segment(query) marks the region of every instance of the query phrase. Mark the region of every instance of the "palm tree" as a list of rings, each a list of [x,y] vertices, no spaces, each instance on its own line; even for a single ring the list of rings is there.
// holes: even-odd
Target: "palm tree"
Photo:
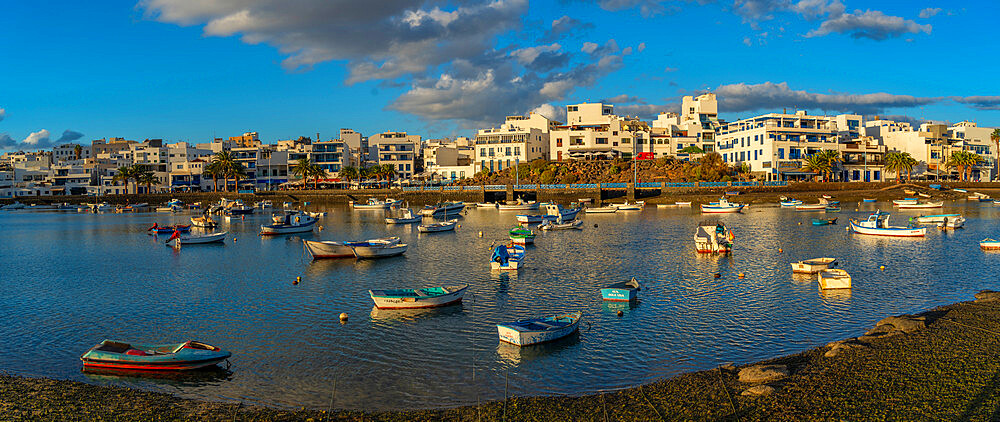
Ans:
[[[945,164],[949,167],[955,167],[959,169],[960,173],[960,180],[968,181],[971,177],[971,173],[974,166],[983,160],[980,155],[967,151],[962,150],[953,152]]]
[[[818,173],[824,176],[831,168],[830,161],[820,153],[814,153],[806,157],[803,167],[806,170]]]
[[[242,163],[237,161],[233,161],[227,168],[225,174],[226,178],[232,178],[234,181],[234,188],[237,192],[239,189],[239,185],[238,187],[239,180],[246,178],[246,167]]]
[[[354,179],[359,177],[359,173],[358,168],[351,166],[346,166],[341,169],[339,173],[340,173],[340,177],[347,179],[349,182]]]
[[[391,180],[396,174],[396,169],[394,165],[390,164],[385,164],[381,166],[380,173],[386,177],[386,180]]]
[[[310,168],[310,174],[314,179],[314,189],[318,189],[318,180],[321,178],[326,178],[328,175],[326,170],[321,166],[317,164],[313,164]]]
[[[125,186],[125,194],[128,195],[128,189],[129,181],[133,178],[135,170],[134,166],[122,166],[117,169],[112,179],[112,182],[117,184],[118,181],[123,181]]]
[[[136,177],[137,184],[145,184],[147,188],[147,194],[151,193],[151,184],[159,184],[159,179],[155,176],[153,172],[143,172]]]
[[[81,159],[82,151],[82,146],[78,144],[77,143],[74,147],[74,153],[77,161]]]
[[[208,166],[215,170],[213,178],[220,176],[224,179],[224,189],[228,192],[228,180],[234,169],[236,164],[238,164],[235,159],[229,151],[221,151],[212,158],[212,163]]]
[[[290,169],[293,175],[302,179],[302,188],[304,189],[308,178],[311,174],[311,168],[313,165],[311,158],[302,158],[297,161],[295,165]]]
[[[909,174],[912,170],[913,166],[917,164],[917,161],[911,157],[909,153],[892,151],[886,154],[884,158],[884,163],[883,167],[885,171],[895,172],[897,177],[897,183],[901,182],[903,172],[906,172],[909,179]]]
[[[218,187],[217,180],[220,176],[222,172],[218,161],[214,160],[208,164],[204,166],[203,172],[203,176],[212,178],[213,182],[213,191],[218,193]]]
[[[997,156],[995,163],[995,173],[1000,172],[1000,128],[997,128],[991,133],[990,138],[995,144],[996,148],[995,152]]]
[[[817,153],[822,159],[828,163],[827,168],[827,172],[830,173],[830,179],[832,182],[832,173],[835,163],[844,161],[840,152],[836,150],[824,150]],[[825,176],[823,180],[828,180]]]

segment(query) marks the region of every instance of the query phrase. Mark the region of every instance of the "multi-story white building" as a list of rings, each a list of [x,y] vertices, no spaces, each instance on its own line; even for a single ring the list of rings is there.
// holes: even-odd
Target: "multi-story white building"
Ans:
[[[550,156],[552,160],[608,158],[651,152],[649,141],[651,133],[648,123],[629,117],[622,117],[615,115],[613,105],[600,103],[582,103],[567,106],[567,124],[555,126],[550,133]]]
[[[53,148],[53,160],[56,162],[61,162],[75,160],[79,160],[91,158],[91,147],[78,144],[62,144],[64,145],[57,146]],[[79,146],[80,148],[80,153],[78,157],[75,148]]]
[[[537,113],[530,113],[526,116],[507,116],[504,123],[498,128],[482,129],[478,131],[474,141],[475,151],[472,157],[474,172],[491,171],[501,171],[522,162],[526,163],[536,159],[549,157],[550,132],[553,122],[546,117]]]
[[[881,141],[886,147],[888,151],[897,151],[909,153],[912,158],[926,166],[927,172],[925,176],[934,178],[950,176],[954,170],[957,177],[957,170],[947,167],[948,158],[956,151],[967,151],[976,153],[988,159],[974,167],[971,172],[974,179],[990,180],[992,177],[991,170],[993,166],[989,159],[994,153],[994,147],[987,135],[985,141],[981,139],[984,131],[968,130],[973,128],[967,124],[957,125],[950,128],[943,124],[923,123],[917,130],[907,127],[909,130],[890,131],[882,134]],[[969,139],[964,138],[971,135]]]
[[[392,165],[396,170],[397,178],[406,179],[412,178],[417,169],[417,158],[422,137],[418,135],[409,135],[405,132],[393,132],[389,131],[373,135],[368,138],[369,145],[379,165]]]
[[[767,180],[783,180],[809,178],[814,174],[800,171],[806,157],[823,150],[839,150],[840,130],[837,123],[841,116],[810,116],[804,111],[799,111],[794,114],[772,113],[721,125],[716,136],[716,150],[725,161],[734,165],[748,164],[752,173]],[[861,117],[856,115],[845,115],[844,121],[857,119],[859,129]]]
[[[423,161],[424,177],[440,180],[453,180],[471,177],[475,174],[475,165],[472,160],[475,150],[468,138],[463,138],[454,141],[447,139],[428,140],[423,147],[422,157]]]

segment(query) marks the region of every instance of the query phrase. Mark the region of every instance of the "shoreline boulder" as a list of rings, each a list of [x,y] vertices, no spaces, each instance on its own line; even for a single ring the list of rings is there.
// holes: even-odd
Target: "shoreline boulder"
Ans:
[[[897,330],[907,333],[913,332],[926,327],[926,318],[922,316],[917,316],[907,315],[903,315],[895,316],[891,316],[883,319],[877,323],[875,328],[877,331],[880,327],[889,326]]]
[[[1000,292],[989,290],[982,290],[974,295],[976,303],[980,303],[993,302],[1000,301]]]
[[[757,365],[740,369],[738,376],[741,383],[763,383],[778,380],[789,376],[789,371],[785,365]]]

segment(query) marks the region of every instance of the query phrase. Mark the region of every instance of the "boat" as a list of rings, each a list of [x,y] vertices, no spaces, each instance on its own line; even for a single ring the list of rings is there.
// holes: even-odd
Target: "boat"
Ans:
[[[523,245],[528,244],[533,244],[535,239],[536,235],[532,230],[522,227],[518,226],[509,230],[509,236],[510,240],[514,243]]]
[[[493,247],[491,259],[491,270],[518,270],[522,265],[525,254],[525,247],[520,245],[510,244],[512,245],[498,245]]]
[[[872,199],[864,198],[862,201],[866,203],[872,203],[876,202],[876,199]]]
[[[567,222],[562,222],[546,221],[542,223],[539,227],[539,229],[548,231],[555,230],[582,229],[583,221],[581,220],[572,220]]]
[[[616,213],[618,210],[618,208],[613,206],[607,206],[603,207],[597,207],[591,208],[589,207],[584,210],[584,212],[589,214],[604,213]]]
[[[263,200],[255,203],[255,208],[266,211],[267,210],[271,210],[273,207],[273,202],[270,200]]]
[[[922,193],[918,193],[917,195],[924,198],[930,198],[931,196],[930,194]]]
[[[498,204],[497,203],[489,202],[478,202],[480,203],[476,203],[477,208],[497,208]]]
[[[459,214],[465,207],[464,202],[444,202],[433,205],[426,205],[421,211],[421,215],[425,216],[440,217],[444,217],[448,215],[452,215]]]
[[[674,203],[679,207],[690,207],[692,204],[692,202],[688,201],[678,201]]]
[[[832,213],[841,212],[841,210],[842,210],[840,206],[832,205],[833,206],[828,206],[823,210],[828,213]]]
[[[354,201],[350,201],[349,204],[352,208],[357,209],[386,209],[397,205],[403,201],[401,200],[395,200],[388,198],[384,200],[379,200],[375,198],[370,198],[364,203],[359,203]]]
[[[507,203],[499,204],[498,207],[499,210],[516,210],[521,211],[534,210],[538,210],[540,206],[536,201],[525,201],[521,199],[517,199],[516,201],[508,201]]]
[[[544,208],[545,213],[544,218],[547,219],[559,219],[567,221],[575,219],[578,214],[582,209],[581,207],[565,208],[558,204],[553,203],[549,204],[546,204]]]
[[[877,211],[870,215],[866,221],[858,221],[851,218],[849,227],[852,232],[860,234],[869,235],[904,237],[923,237],[926,233],[926,228],[922,227],[890,226],[889,221],[890,214]]]
[[[176,232],[164,243],[170,243],[173,239],[175,246],[179,246],[191,244],[202,244],[219,242],[223,242],[228,232],[222,232],[207,234],[197,234],[181,235],[180,232]]]
[[[918,203],[908,204],[899,204],[898,207],[900,209],[916,209],[939,208],[943,208],[943,201],[939,201],[937,202]]]
[[[821,219],[813,218],[812,221],[812,225],[817,226],[828,225],[832,225],[836,224],[837,218],[827,219]]]
[[[105,340],[99,344],[89,349],[81,358],[84,368],[95,368],[158,371],[172,371],[191,370],[215,365],[225,360],[231,356],[231,352],[223,351],[218,347],[195,341],[167,344],[133,344],[117,341]]]
[[[302,239],[304,246],[313,259],[341,258],[356,257],[355,252],[352,246],[374,247],[398,244],[400,241],[400,237],[388,237],[386,238],[372,239],[365,241],[314,241]]]
[[[852,287],[852,281],[850,275],[845,270],[839,269],[827,269],[819,272],[818,278],[819,282],[819,287],[824,290],[829,289],[848,289]]]
[[[629,302],[637,300],[637,293],[640,289],[639,283],[635,277],[632,277],[630,281],[615,283],[601,289],[601,293],[603,301],[616,301]]]
[[[237,200],[224,207],[222,211],[227,215],[233,216],[238,215],[248,215],[253,214],[255,208],[248,206],[244,205],[241,200]]]
[[[515,217],[517,222],[523,224],[528,224],[539,223],[545,220],[545,216],[540,214],[519,214]]]
[[[395,243],[391,244],[381,243],[371,243],[364,245],[350,244],[349,246],[353,249],[355,256],[360,259],[383,258],[401,255],[407,250],[408,244],[402,243]]]
[[[282,203],[282,207],[285,208],[291,208],[293,205],[293,203],[289,201],[286,201]]]
[[[497,324],[498,334],[500,341],[520,346],[525,346],[543,343],[560,339],[577,331],[582,317],[582,312],[571,313],[539,318],[524,319],[509,323]]]
[[[449,220],[445,222],[434,223],[428,224],[422,224],[418,226],[418,231],[422,233],[440,232],[447,231],[454,231],[455,228],[459,220]]]
[[[376,307],[380,309],[408,309],[441,307],[456,304],[462,301],[463,296],[469,286],[468,284],[455,286],[433,287],[414,289],[401,289],[369,290],[370,295]]]
[[[707,204],[701,204],[701,213],[739,213],[746,205],[744,204],[732,203],[723,197],[718,202],[714,202]]]
[[[916,191],[912,190],[910,190],[904,189],[904,194],[911,195],[917,194],[916,193]]]
[[[155,212],[179,212],[183,210],[183,208],[179,206],[175,205],[170,205],[172,206],[159,207],[155,208]]]
[[[726,227],[723,223],[715,221],[705,221],[700,223],[694,236],[695,245],[698,253],[726,253],[731,252],[735,237],[732,231]]]
[[[298,211],[286,211],[284,215],[274,216],[272,220],[272,224],[260,226],[260,235],[275,235],[297,233],[311,232],[318,220],[314,217],[310,216]]]
[[[904,199],[900,199],[894,200],[892,201],[894,205],[898,206],[899,205],[903,205],[916,204],[918,200],[917,198],[902,198]]]
[[[317,218],[326,216],[328,214],[325,212],[318,212],[304,211],[300,211],[304,214],[314,218]]]
[[[828,267],[836,261],[836,258],[822,257],[824,258],[817,258],[795,262],[791,263],[792,271],[794,273],[800,273],[813,274],[828,269]]]
[[[985,238],[980,243],[980,247],[985,250],[1000,250],[1000,241],[989,238]]]
[[[938,214],[936,215],[922,215],[910,218],[910,220],[919,223],[939,223],[951,218],[961,217],[961,214]]]
[[[24,209],[26,205],[17,201],[16,201],[14,202],[0,207],[0,210],[15,210]]]
[[[406,208],[401,210],[396,216],[392,217],[386,217],[385,220],[386,224],[407,224],[420,222],[422,220],[422,216],[415,214],[410,208]]]
[[[125,206],[122,210],[124,211],[122,212],[132,212],[144,210],[150,207],[148,203],[137,203],[135,204],[129,204]]]
[[[803,201],[795,199],[782,199],[779,203],[780,207],[793,207],[804,204],[803,203]]]
[[[637,202],[631,204],[626,201],[625,203],[612,205],[619,211],[640,211],[643,209],[644,203],[641,204]]]
[[[822,195],[820,196],[824,199],[832,199],[832,196],[830,195]]]
[[[165,204],[168,206],[176,206],[180,207],[183,206],[183,202],[178,199],[174,198],[173,198],[168,202]]]
[[[937,223],[937,227],[943,230],[948,229],[955,229],[963,227],[966,220],[962,215],[957,217],[945,217],[943,221]]]
[[[200,217],[191,217],[191,225],[196,227],[200,227],[204,229],[210,229],[220,224],[216,223],[210,216],[204,215]]]
[[[173,231],[186,232],[190,231],[190,225],[180,225],[164,226],[160,226],[155,221],[153,225],[146,231],[151,231],[156,234],[162,234],[173,233]]]
[[[967,190],[965,189],[956,188],[952,190],[955,192],[963,193],[967,193]]]
[[[1000,205],[1000,200],[994,200],[992,201],[994,205]]]
[[[830,201],[826,198],[820,198],[817,204],[800,204],[795,206],[795,211],[808,211],[825,210],[828,208],[839,208],[835,207],[840,201]]]

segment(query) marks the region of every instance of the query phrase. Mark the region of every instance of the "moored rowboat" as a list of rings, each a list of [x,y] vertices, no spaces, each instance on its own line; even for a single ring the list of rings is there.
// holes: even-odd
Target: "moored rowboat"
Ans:
[[[217,347],[194,341],[190,341],[182,343],[150,345],[140,344],[131,344],[123,342],[108,340],[104,341],[88,350],[81,358],[85,368],[101,368],[135,370],[174,371],[195,369],[215,365],[230,357],[232,353],[224,351]]]
[[[639,283],[634,276],[631,280],[613,284],[601,289],[602,299],[605,301],[621,301],[626,302],[635,301],[637,298],[637,293],[640,289]]]
[[[831,258],[826,257],[822,258],[817,258],[791,263],[792,271],[794,273],[800,273],[813,274],[827,269],[832,263],[836,261],[836,258]]]
[[[500,341],[520,346],[525,346],[553,341],[568,336],[577,330],[582,316],[581,311],[567,314],[557,315],[548,317],[519,320],[511,323],[497,324],[498,334]]]
[[[852,280],[849,274],[845,270],[837,269],[828,269],[819,272],[818,278],[820,289],[847,289],[852,287]]]
[[[311,255],[313,259],[342,258],[355,257],[353,246],[372,246],[398,244],[400,241],[399,237],[385,237],[387,238],[372,239],[365,241],[313,241],[303,239],[304,246]]]
[[[985,250],[1000,250],[1000,241],[989,238],[985,238],[980,243],[980,247]]]
[[[433,287],[417,289],[368,290],[370,295],[376,306],[380,309],[407,309],[439,307],[459,303],[469,285],[465,284],[457,286]]]

